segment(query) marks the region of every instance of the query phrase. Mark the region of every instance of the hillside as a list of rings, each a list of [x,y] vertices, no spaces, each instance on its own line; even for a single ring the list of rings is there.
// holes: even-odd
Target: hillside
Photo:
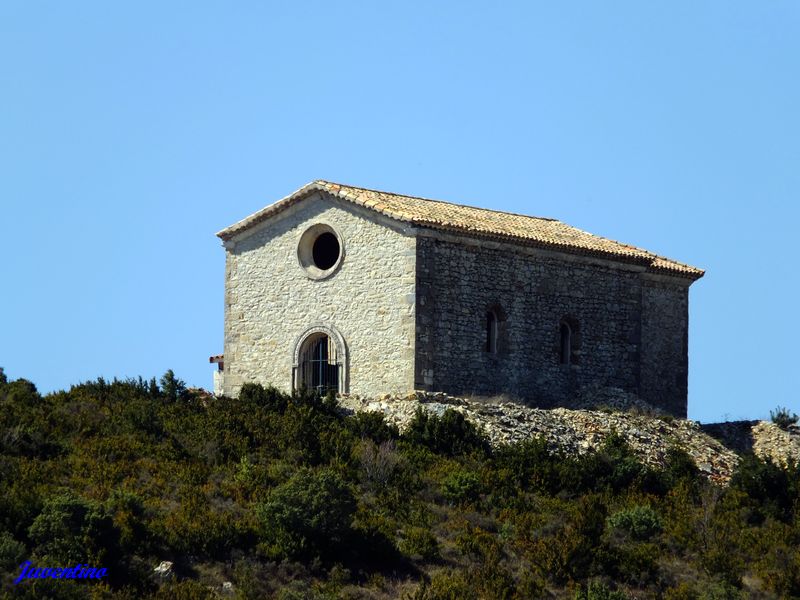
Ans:
[[[794,464],[778,466],[746,450],[759,447],[758,438],[736,426],[744,454],[737,455],[689,421],[597,410],[538,410],[501,402],[458,400],[441,396],[370,400],[289,395],[257,386],[245,386],[239,399],[216,398],[186,388],[170,371],[159,381],[92,381],[43,397],[29,381],[0,381],[0,595],[5,598],[357,598],[462,599],[775,598],[800,596],[800,475]],[[24,579],[14,584],[24,560],[44,569],[85,564],[108,569],[104,580]],[[348,412],[381,407],[386,413]]]
[[[607,404],[635,410],[538,409],[503,400],[474,400],[420,392],[403,397],[387,395],[380,399],[340,397],[341,406],[351,412],[376,411],[385,415],[386,420],[404,431],[413,420],[417,407],[440,416],[449,409],[459,412],[483,431],[494,446],[519,442],[535,438],[545,439],[550,449],[572,455],[599,451],[611,433],[620,434],[643,463],[655,468],[663,468],[667,465],[669,447],[678,447],[691,456],[703,476],[723,485],[730,480],[740,460],[738,452],[751,451],[756,455],[783,464],[790,460],[797,462],[800,457],[800,429],[794,427],[784,430],[770,422],[759,421],[719,424],[703,426],[696,422],[659,414],[619,389],[604,398]]]

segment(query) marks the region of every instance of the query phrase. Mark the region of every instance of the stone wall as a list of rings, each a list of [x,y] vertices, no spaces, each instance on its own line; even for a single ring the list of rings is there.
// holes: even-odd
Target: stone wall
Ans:
[[[415,237],[390,223],[381,222],[376,213],[319,194],[307,199],[261,225],[254,226],[226,245],[225,360],[224,393],[235,396],[244,382],[271,384],[285,390],[291,389],[295,342],[304,331],[317,323],[340,332],[348,349],[348,392],[356,394],[401,393],[413,388]],[[306,228],[315,223],[326,223],[335,229],[343,240],[345,256],[337,272],[327,279],[315,280],[308,277],[298,261],[297,250],[299,238]]]
[[[668,281],[647,278],[643,281],[642,294],[642,321],[640,397],[652,405],[661,407],[675,415],[685,417],[687,408],[688,378],[688,287]]]
[[[647,390],[647,400],[679,416],[686,415],[686,345],[676,346],[677,336],[685,344],[686,318],[686,289],[679,292],[646,280],[644,270],[634,266],[623,268],[615,264],[485,242],[464,242],[437,235],[420,235],[417,245],[417,355],[415,375],[417,389],[446,392],[453,395],[509,395],[542,407],[563,406],[587,386],[609,386],[637,394]],[[577,364],[560,364],[560,321],[566,317],[579,326],[580,349],[575,353]],[[505,317],[497,355],[486,352],[486,312],[492,306]],[[641,353],[643,344],[653,345],[646,354]],[[659,329],[667,329],[664,340],[659,337]]]
[[[321,193],[303,200],[260,225],[255,225],[226,244],[225,352],[224,394],[236,395],[244,382],[257,382],[291,390],[297,339],[312,326],[322,326],[340,334],[348,356],[344,392],[368,396],[424,390],[460,396],[512,396],[542,407],[569,406],[588,389],[614,388],[637,395],[657,407],[679,416],[686,416],[687,377],[688,281],[649,274],[644,267],[405,227],[379,214]],[[298,241],[310,225],[329,224],[343,240],[344,258],[335,274],[323,279],[310,277],[298,261]],[[573,324],[575,345],[572,364],[561,364],[559,352],[562,318]],[[500,318],[497,353],[486,352],[486,311],[493,310]]]

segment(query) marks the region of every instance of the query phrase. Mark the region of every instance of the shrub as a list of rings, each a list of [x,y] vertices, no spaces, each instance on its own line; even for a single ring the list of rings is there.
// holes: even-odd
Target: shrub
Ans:
[[[573,597],[581,584],[580,598],[617,598],[629,587],[640,597],[686,600],[800,596],[800,471],[749,457],[742,460],[729,488],[709,484],[685,452],[671,448],[662,472],[643,466],[620,436],[610,436],[602,451],[582,457],[549,451],[544,440],[529,440],[489,451],[481,434],[458,413],[418,416],[410,434],[399,437],[379,414],[348,418],[335,409],[335,400],[307,393],[285,394],[264,386],[247,387],[239,398],[215,402],[169,402],[153,380],[106,381],[98,379],[43,397],[24,379],[0,384],[0,570],[0,597],[83,598],[89,588],[44,579],[13,587],[12,575],[24,559],[39,564],[98,563],[109,569],[109,581],[93,583],[91,594],[99,598],[201,597],[213,582],[231,579],[238,597],[322,598],[413,594],[414,582],[433,577],[417,590],[417,598],[515,598]],[[176,570],[192,582],[155,583],[150,574],[159,560],[176,560]],[[356,589],[385,577],[382,589]],[[471,507],[469,511],[451,508],[447,503]]]
[[[605,585],[599,582],[590,582],[586,588],[581,587],[575,595],[575,600],[627,600],[628,596],[621,592],[611,590]]]
[[[367,438],[362,445],[359,460],[361,479],[365,488],[379,492],[386,491],[386,487],[395,477],[400,467],[401,458],[396,451],[395,444],[392,440],[385,441],[378,445]]]
[[[660,553],[657,545],[646,543],[625,543],[614,548],[616,561],[615,568],[617,578],[630,584],[642,586],[655,580],[658,574],[658,558]]]
[[[683,480],[691,482],[695,482],[698,478],[700,472],[693,458],[683,449],[673,446],[667,450],[665,469],[664,470],[668,480],[670,487],[674,487],[678,482]]]
[[[445,499],[450,503],[454,505],[462,505],[474,503],[479,499],[482,486],[478,475],[473,472],[460,470],[456,470],[448,475],[442,483],[442,493]]]
[[[227,557],[232,549],[246,550],[253,545],[253,525],[247,521],[248,514],[241,511],[232,511],[226,507],[213,505],[201,489],[191,486],[186,486],[179,492],[180,505],[157,521],[154,528],[168,547],[176,553],[221,558]]]
[[[376,444],[381,444],[390,440],[395,440],[400,436],[397,427],[386,423],[384,414],[376,411],[366,411],[364,412],[359,412],[345,421],[347,428],[360,438],[367,438],[371,440]]]
[[[400,551],[404,554],[410,557],[419,556],[422,560],[429,561],[434,561],[440,558],[439,544],[435,536],[427,528],[411,526],[403,531],[403,538],[400,542],[399,547]]]
[[[418,408],[404,436],[410,442],[424,446],[436,453],[448,456],[458,456],[477,452],[484,455],[488,455],[490,448],[487,438],[470,422],[461,413],[451,409],[445,410],[441,417]]]
[[[157,600],[209,600],[219,597],[213,590],[197,581],[192,580],[170,581],[160,588],[154,597]]]
[[[610,527],[624,532],[632,538],[641,541],[648,540],[653,536],[661,532],[663,528],[661,519],[658,513],[648,506],[635,506],[632,508],[619,511],[610,516],[607,522]]]
[[[555,493],[561,485],[561,457],[549,451],[546,439],[542,438],[536,438],[502,446],[494,452],[494,470],[497,476],[497,481],[493,483],[493,494],[497,496],[512,497],[520,492],[530,491],[544,493]]]
[[[112,493],[105,505],[106,509],[112,517],[114,525],[120,532],[120,547],[125,553],[132,554],[147,552],[147,532],[145,522],[145,509],[141,498],[136,494],[117,488]]]
[[[410,596],[410,600],[477,600],[478,597],[475,591],[470,586],[464,573],[459,571],[440,571],[433,574],[429,582],[424,581],[419,585],[414,594]]]
[[[262,407],[270,411],[281,413],[285,411],[290,399],[289,395],[283,393],[273,386],[267,386],[266,388],[260,384],[254,383],[244,383],[241,388],[238,399],[243,403]]]
[[[748,455],[743,458],[733,475],[730,484],[731,489],[743,492],[751,499],[754,515],[760,520],[768,516],[787,522],[791,517],[796,491],[787,469],[783,468],[769,460],[762,460],[752,455]]]
[[[457,548],[466,556],[485,564],[497,564],[502,556],[502,551],[500,543],[494,536],[478,527],[472,526],[469,522],[465,522],[465,527],[457,536],[455,542]]]
[[[703,587],[703,593],[699,596],[700,600],[745,600],[751,596],[731,583],[724,581],[713,581]]]
[[[395,538],[399,527],[398,522],[392,515],[380,510],[371,510],[362,504],[358,510],[352,523],[353,535],[351,548],[361,559],[363,564],[371,565],[379,569],[384,569],[387,565],[392,564],[399,560],[400,554],[395,543]]]
[[[757,562],[755,572],[769,589],[777,593],[782,597],[800,597],[800,551],[791,544],[780,541],[770,548],[762,558]]]
[[[14,570],[20,563],[23,559],[26,553],[25,545],[18,541],[8,532],[0,532],[0,569],[7,570]]]
[[[119,531],[114,527],[112,519],[100,506],[77,497],[70,491],[47,500],[41,512],[34,520],[29,530],[29,536],[34,546],[34,552],[36,556],[65,563],[94,562],[105,566],[114,560],[119,547]]]
[[[177,378],[172,370],[168,369],[160,379],[161,391],[162,395],[169,401],[175,401],[184,396],[187,390],[186,389],[185,382]]]
[[[262,530],[268,553],[277,558],[299,558],[328,557],[342,548],[348,536],[356,505],[352,492],[340,475],[328,469],[311,470],[303,469],[285,483],[272,490],[267,501],[258,507],[257,513],[262,525]]]
[[[710,575],[730,586],[737,588],[741,586],[742,576],[745,571],[746,559],[742,551],[744,539],[742,535],[743,524],[742,511],[739,507],[742,494],[736,490],[729,490],[723,495],[718,497],[719,491],[712,488],[703,497],[703,514],[697,524],[700,541],[699,565]]]
[[[606,508],[598,496],[586,496],[576,502],[550,512],[548,520],[543,523],[539,521],[525,522],[531,515],[523,515],[519,529],[522,539],[522,544],[531,563],[542,573],[556,583],[562,583],[570,579],[576,580],[584,578],[589,574],[604,528],[606,517]]]
[[[635,484],[645,482],[650,471],[639,460],[624,437],[614,431],[607,436],[599,450],[570,460],[563,460],[559,466],[560,482],[563,489],[573,492],[600,491],[608,490],[618,492]]]
[[[800,418],[797,414],[791,413],[787,408],[778,406],[774,411],[770,411],[770,417],[772,421],[782,429],[786,430],[792,425],[796,424]]]
[[[664,600],[698,600],[699,596],[690,584],[683,582],[676,586],[668,589],[664,592]]]

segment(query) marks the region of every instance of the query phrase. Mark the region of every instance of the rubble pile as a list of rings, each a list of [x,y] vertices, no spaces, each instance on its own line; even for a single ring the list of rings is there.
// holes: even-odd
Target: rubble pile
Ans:
[[[384,413],[387,422],[394,424],[403,432],[419,407],[434,414],[441,415],[448,409],[456,410],[484,431],[494,446],[537,437],[546,439],[551,448],[570,453],[584,453],[597,450],[612,431],[624,437],[644,463],[654,466],[662,466],[665,462],[668,449],[674,446],[681,448],[691,456],[705,476],[718,483],[727,483],[739,461],[739,456],[720,441],[702,431],[699,424],[693,421],[673,418],[665,415],[643,414],[641,401],[631,402],[631,398],[623,398],[616,403],[635,410],[627,412],[610,410],[610,402],[604,402],[605,410],[577,410],[570,408],[539,409],[500,399],[492,400],[474,400],[452,397],[439,393],[416,392],[406,396],[384,396],[378,400],[344,395],[339,398],[340,404],[346,412],[377,411]],[[770,435],[779,435],[770,429]]]
[[[738,452],[743,453],[751,452],[762,458],[769,458],[777,464],[786,466],[790,462],[796,464],[800,461],[800,428],[796,425],[791,425],[783,429],[773,422],[765,421],[733,421],[704,425],[701,428],[710,435],[718,439],[726,446]]]

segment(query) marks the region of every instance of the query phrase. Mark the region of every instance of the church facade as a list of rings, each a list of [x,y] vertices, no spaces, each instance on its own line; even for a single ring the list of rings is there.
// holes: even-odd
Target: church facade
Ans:
[[[414,390],[439,391],[458,396],[507,395],[544,408],[564,404],[588,387],[618,387],[675,416],[686,416],[688,367],[688,291],[704,271],[640,249],[581,231],[556,220],[526,216],[318,181],[314,182],[218,233],[226,251],[224,353],[216,357],[215,392],[234,397],[245,382],[267,383],[288,391],[302,387],[368,396],[406,393]]]

